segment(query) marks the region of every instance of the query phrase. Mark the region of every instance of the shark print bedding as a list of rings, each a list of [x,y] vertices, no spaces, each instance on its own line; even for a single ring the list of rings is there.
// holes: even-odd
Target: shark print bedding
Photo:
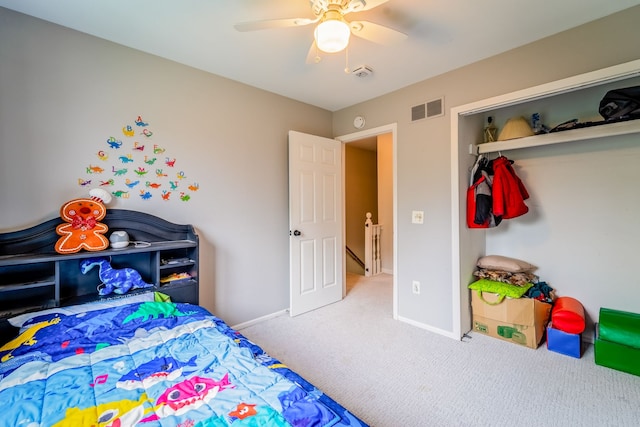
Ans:
[[[0,348],[0,426],[111,427],[141,426],[145,427],[292,426],[365,426],[363,422],[304,379],[203,308],[195,305],[166,302],[145,301],[68,315],[58,312],[36,315],[22,326],[20,335]]]

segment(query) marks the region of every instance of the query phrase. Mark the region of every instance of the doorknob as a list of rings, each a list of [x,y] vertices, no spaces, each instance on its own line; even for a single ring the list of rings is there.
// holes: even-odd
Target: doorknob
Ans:
[[[300,236],[302,233],[298,230],[294,230],[293,233],[294,236]],[[291,236],[291,231],[290,234]]]

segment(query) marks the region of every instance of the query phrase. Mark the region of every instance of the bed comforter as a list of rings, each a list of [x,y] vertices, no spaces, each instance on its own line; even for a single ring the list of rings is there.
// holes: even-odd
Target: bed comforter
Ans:
[[[68,315],[53,313],[33,318],[18,337],[0,348],[0,426],[23,427],[48,426],[105,426],[114,427],[137,426],[207,427],[220,426],[355,426],[365,425],[348,411],[216,317],[199,306],[162,302],[140,302],[111,308]]]

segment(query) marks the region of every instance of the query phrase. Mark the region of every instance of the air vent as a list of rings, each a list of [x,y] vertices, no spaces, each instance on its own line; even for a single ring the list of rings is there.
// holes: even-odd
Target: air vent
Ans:
[[[351,73],[357,77],[362,78],[369,76],[373,71],[372,68],[366,65],[363,65],[356,68]]]
[[[411,112],[411,121],[415,121],[420,120],[426,118],[426,104],[422,104],[412,107]]]
[[[426,103],[427,118],[429,118],[443,115],[443,99],[441,98]]]
[[[411,109],[411,120],[412,122],[420,120],[427,118],[432,118],[442,116],[444,115],[443,98],[437,98],[439,99],[432,100],[425,103],[414,106]]]

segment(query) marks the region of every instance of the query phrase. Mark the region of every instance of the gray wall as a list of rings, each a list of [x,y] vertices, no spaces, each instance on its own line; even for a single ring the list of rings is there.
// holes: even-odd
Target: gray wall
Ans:
[[[452,331],[451,238],[451,216],[459,214],[451,212],[450,149],[450,120],[448,108],[640,58],[640,44],[632,42],[640,37],[640,6],[614,15],[424,81],[382,97],[335,112],[333,116],[334,134],[341,135],[352,132],[352,119],[358,115],[365,116],[367,129],[397,122],[398,130],[397,165],[398,231],[397,270],[399,316],[441,331]],[[434,99],[444,95],[447,115],[410,124],[410,108],[428,99]],[[578,290],[575,284],[568,286],[565,275],[556,275],[559,263],[552,267],[548,258],[533,257],[544,263],[543,275],[559,289]],[[612,270],[597,262],[593,253],[591,258],[581,259],[582,265],[594,269],[599,277]],[[505,246],[507,238],[502,235],[491,241],[491,251],[511,253],[511,246]],[[592,302],[596,286],[603,294],[602,283],[590,281],[588,290],[574,297],[579,299],[586,294]],[[421,225],[411,224],[411,210],[425,210],[425,223]],[[566,250],[550,246],[546,248],[551,257],[561,261]],[[422,294],[414,295],[411,291],[412,279],[422,282]],[[636,251],[634,246],[624,239],[620,251]],[[605,162],[615,156],[604,150],[597,155]],[[610,177],[612,186],[626,178],[623,174]],[[593,221],[600,221],[599,214],[584,212]],[[617,301],[625,300],[625,293],[618,288]],[[520,247],[517,254],[527,258],[530,253]],[[578,161],[567,174],[582,167]],[[636,312],[640,310],[637,300],[624,305],[635,304]],[[558,191],[549,185],[544,191]],[[625,281],[623,287],[634,286]],[[468,180],[466,172],[460,179]],[[566,224],[573,220],[567,215]],[[632,268],[627,268],[627,277]]]
[[[201,304],[233,325],[286,309],[289,302],[287,133],[290,129],[327,137],[332,137],[330,112],[282,97],[11,11],[0,8],[0,233],[20,229],[58,216],[61,205],[69,199],[87,196],[86,190],[77,184],[79,177],[86,178],[85,166],[96,163],[96,152],[106,146],[105,139],[112,135],[123,138],[120,128],[140,115],[153,126],[153,142],[162,146],[177,159],[176,166],[201,186],[188,203],[172,200],[164,203],[157,197],[145,202],[134,192],[129,200],[116,199],[108,207],[141,210],[174,222],[195,224],[201,239]]]
[[[450,172],[450,115],[409,124],[410,106],[444,95],[446,108],[639,58],[640,6],[618,14],[419,83],[373,100],[331,113],[70,30],[0,8],[0,231],[14,230],[57,216],[60,205],[68,199],[86,195],[76,180],[93,157],[99,141],[139,113],[158,126],[157,138],[174,151],[186,170],[201,186],[190,202],[183,204],[140,200],[116,201],[111,207],[145,210],[175,222],[194,223],[202,236],[202,304],[235,325],[288,307],[287,131],[291,129],[328,137],[353,133],[353,116],[364,115],[368,128],[398,123],[397,171],[398,233],[398,314],[403,318],[445,331],[452,330],[451,255],[451,215]],[[424,225],[411,224],[411,210],[425,211]],[[411,293],[411,280],[422,282],[422,293],[416,296]]]

